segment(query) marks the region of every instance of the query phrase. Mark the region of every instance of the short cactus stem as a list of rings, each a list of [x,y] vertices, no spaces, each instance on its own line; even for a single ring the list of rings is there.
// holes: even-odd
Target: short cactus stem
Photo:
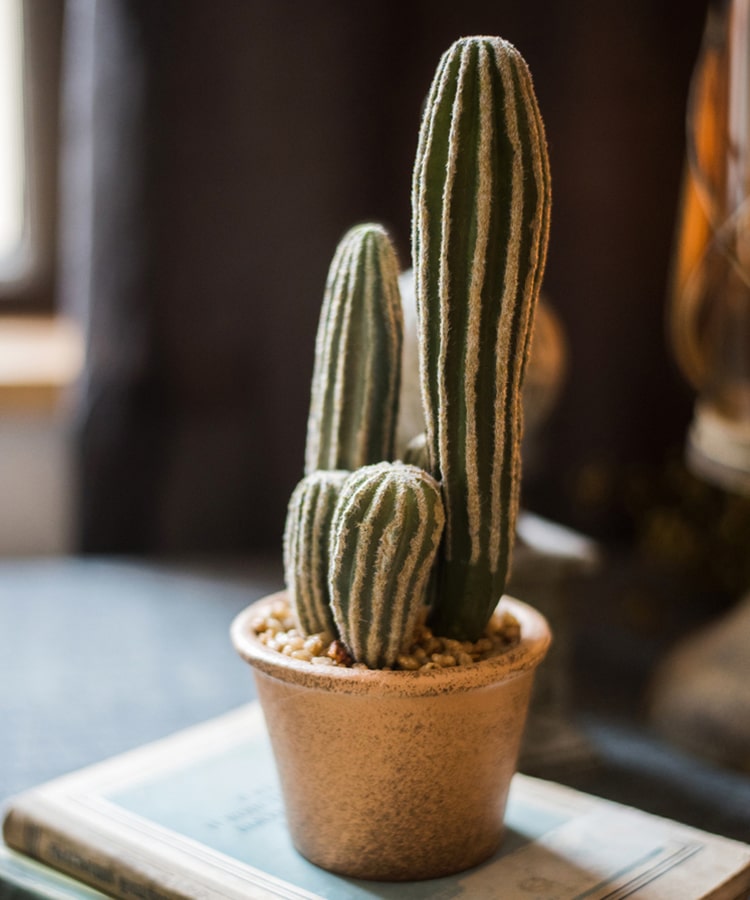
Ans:
[[[304,478],[296,487],[289,502],[284,535],[284,564],[285,580],[298,628],[307,635],[325,632],[333,636],[337,633],[329,601],[328,584],[328,548],[332,518],[341,487],[349,473],[344,471],[315,471]]]
[[[422,432],[411,440],[407,445],[404,451],[403,458],[403,462],[423,469],[426,471],[430,471],[429,456],[426,433]]]
[[[418,467],[396,463],[381,463],[359,469],[348,477],[340,492],[331,529],[329,590],[335,619],[341,638],[355,660],[373,668],[392,666],[412,641],[424,610],[425,593],[444,525],[444,514],[439,487],[432,477]]]
[[[420,336],[422,382],[430,457],[435,477],[442,483],[446,514],[446,533],[432,624],[437,633],[474,641],[480,635],[504,589],[509,567],[520,491],[521,387],[528,356],[533,318],[545,262],[550,208],[549,168],[542,123],[527,66],[513,46],[498,38],[478,37],[459,40],[444,54],[429,93],[421,129],[413,185],[413,249]]]
[[[399,394],[403,335],[403,317],[398,282],[399,269],[395,250],[385,230],[380,225],[366,224],[352,228],[341,240],[330,268],[317,336],[311,403],[308,423],[305,471],[344,469],[352,470],[361,466],[393,458]]]

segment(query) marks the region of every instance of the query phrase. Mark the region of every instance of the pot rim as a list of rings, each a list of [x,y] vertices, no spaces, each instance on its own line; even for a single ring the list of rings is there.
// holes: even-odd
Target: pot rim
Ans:
[[[251,622],[276,601],[289,598],[286,591],[280,591],[254,602],[237,615],[231,624],[230,635],[235,649],[242,658],[257,670],[278,680],[317,690],[340,693],[415,696],[428,696],[472,690],[512,679],[536,667],[544,658],[551,640],[549,625],[543,615],[531,606],[506,595],[501,598],[496,610],[511,612],[520,623],[521,635],[519,643],[499,655],[469,665],[413,671],[389,671],[328,666],[314,666],[307,662],[291,658],[265,646],[251,629]]]

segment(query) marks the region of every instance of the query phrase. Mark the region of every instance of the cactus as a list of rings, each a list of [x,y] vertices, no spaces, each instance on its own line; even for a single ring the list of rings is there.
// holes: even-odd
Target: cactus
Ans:
[[[398,261],[389,237],[381,225],[365,224],[353,228],[341,240],[330,268],[317,336],[311,404],[308,423],[305,471],[345,469],[352,470],[364,465],[392,459],[399,395],[403,321],[398,284]]]
[[[521,418],[521,386],[528,355],[534,307],[539,291],[546,253],[550,204],[549,173],[543,127],[527,66],[515,48],[498,38],[478,37],[458,40],[443,56],[430,91],[421,128],[413,181],[413,250],[420,335],[422,384],[432,473],[442,481],[446,515],[446,529],[433,622],[435,632],[463,639],[478,638],[505,588],[519,499]]]
[[[412,638],[424,608],[425,592],[444,525],[444,515],[439,486],[427,473],[416,467],[399,463],[381,463],[361,468],[350,475],[341,488],[331,529],[329,589],[337,627],[343,641],[355,659],[373,668],[393,665]]]
[[[355,227],[341,241],[330,269],[318,333],[305,464],[306,475],[292,496],[285,535],[285,569],[303,631],[336,630],[356,660],[372,667],[392,666],[409,642],[428,602],[434,632],[448,638],[479,639],[504,589],[510,562],[520,491],[521,388],[529,354],[533,317],[546,257],[550,204],[549,170],[543,127],[527,66],[514,47],[498,38],[477,37],[458,40],[441,60],[426,103],[414,171],[412,238],[422,394],[427,431],[406,448],[406,464],[392,462],[399,389],[403,327],[396,257],[385,231],[375,224]]]
[[[301,631],[306,634],[325,632],[335,637],[337,633],[329,600],[328,583],[328,547],[331,523],[336,503],[341,487],[349,473],[342,471],[316,471],[305,477],[296,487],[289,502],[284,535],[284,565],[285,579],[295,617]]]

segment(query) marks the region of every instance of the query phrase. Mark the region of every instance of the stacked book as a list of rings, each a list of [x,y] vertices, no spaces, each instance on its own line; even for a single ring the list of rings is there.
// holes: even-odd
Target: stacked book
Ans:
[[[738,900],[750,897],[750,847],[552,783],[522,775],[515,776],[506,815],[507,833],[501,849],[482,866],[447,878],[404,884],[365,882],[334,876],[311,864],[295,851],[287,834],[273,761],[259,707],[253,703],[219,718],[41,786],[10,800],[2,826],[6,845],[0,852],[0,898],[28,897],[79,898],[102,896],[164,900],[191,898],[324,898],[328,900],[362,900],[376,898],[499,900],[667,900]]]

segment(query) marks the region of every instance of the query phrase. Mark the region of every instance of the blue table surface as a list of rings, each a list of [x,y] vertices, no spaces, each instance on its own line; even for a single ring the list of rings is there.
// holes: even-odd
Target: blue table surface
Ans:
[[[282,586],[280,564],[264,560],[220,567],[90,559],[51,559],[34,561],[0,562],[0,799],[42,781],[144,743],[233,708],[255,696],[251,671],[233,651],[227,634],[233,616],[253,600]]]

